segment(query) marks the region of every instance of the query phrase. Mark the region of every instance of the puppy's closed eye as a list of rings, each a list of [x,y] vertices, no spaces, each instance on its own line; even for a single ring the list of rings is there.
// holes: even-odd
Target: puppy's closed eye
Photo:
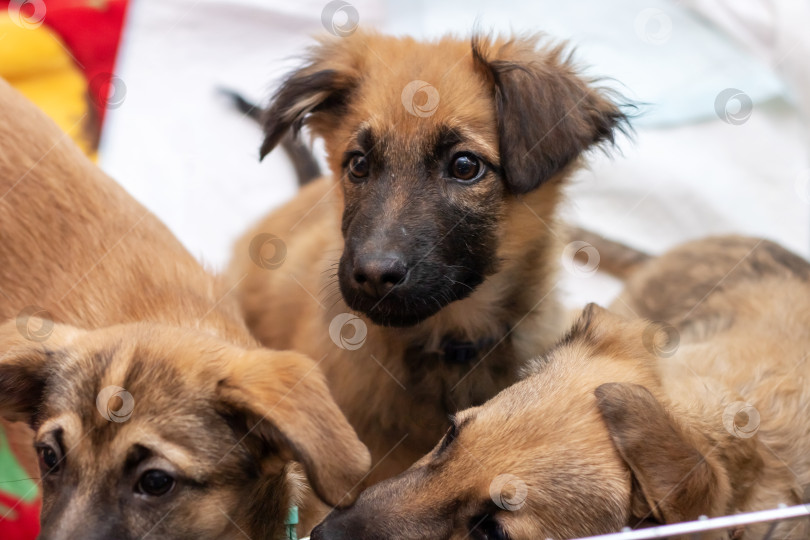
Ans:
[[[449,445],[454,441],[457,435],[457,427],[454,423],[448,430],[444,437],[442,441],[439,450],[439,454],[446,450]]]
[[[466,425],[467,421],[459,422],[454,416],[450,420],[451,424],[440,444],[438,452],[440,454],[444,452],[457,438],[461,429]]]

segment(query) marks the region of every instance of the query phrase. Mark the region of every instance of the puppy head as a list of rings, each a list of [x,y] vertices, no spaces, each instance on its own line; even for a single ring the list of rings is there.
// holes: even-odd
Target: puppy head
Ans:
[[[624,525],[637,526],[647,521],[667,523],[697,518],[700,514],[716,515],[725,507],[729,484],[719,460],[701,452],[694,432],[679,424],[648,389],[660,386],[648,364],[649,356],[642,343],[643,324],[627,322],[592,308],[568,339],[545,359],[539,372],[505,390],[484,405],[458,413],[452,427],[435,449],[403,474],[364,491],[353,508],[332,513],[312,534],[312,540],[329,540],[350,538],[514,540],[575,538],[619,531]]]
[[[304,124],[325,140],[331,168],[345,200],[341,227],[346,242],[338,273],[341,290],[347,303],[381,325],[412,325],[430,316],[447,304],[470,294],[486,277],[499,270],[502,244],[510,233],[505,224],[518,195],[532,194],[552,208],[565,173],[584,150],[603,141],[612,141],[613,130],[625,120],[617,105],[576,73],[562,47],[541,47],[535,37],[507,41],[475,38],[472,43],[448,37],[431,43],[358,32],[348,38],[326,41],[314,49],[309,64],[294,73],[282,84],[265,116],[265,138],[261,155],[268,153],[289,129],[298,130]],[[547,233],[537,222],[536,237]]]
[[[0,414],[7,419],[31,423],[43,478],[42,538],[141,538],[148,535],[164,538],[216,538],[242,530],[254,538],[277,539],[290,506],[299,494],[288,462],[300,461],[315,491],[329,504],[344,505],[353,501],[355,488],[369,468],[369,454],[334,404],[321,375],[312,362],[298,354],[256,350],[248,351],[195,332],[149,325],[128,325],[90,332],[59,324],[43,344],[22,339],[13,323],[0,327]]]

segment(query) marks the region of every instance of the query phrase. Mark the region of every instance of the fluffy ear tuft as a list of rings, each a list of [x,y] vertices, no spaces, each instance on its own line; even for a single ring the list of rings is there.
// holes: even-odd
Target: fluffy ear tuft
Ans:
[[[260,152],[261,159],[265,157],[292,128],[293,136],[298,133],[304,124],[309,123],[319,117],[331,116],[339,116],[347,105],[350,93],[357,83],[358,77],[351,60],[348,56],[350,48],[344,40],[350,41],[354,38],[344,38],[340,40],[326,40],[312,50],[309,63],[303,67],[289,74],[272,98],[269,108],[264,112],[262,120],[265,136]]]
[[[583,309],[560,343],[570,343],[576,341],[584,342],[604,350],[617,341],[626,342],[625,330],[627,321],[619,315],[595,303],[589,303]]]
[[[218,391],[221,404],[229,416],[238,418],[247,429],[246,446],[254,451],[258,460],[263,462],[269,454],[301,463],[314,490],[325,502],[339,507],[351,504],[361,489],[361,484],[371,465],[370,455],[333,400],[322,374],[312,360],[298,353],[261,350],[248,352],[236,362],[231,363],[227,376],[220,381]]]
[[[598,387],[595,392],[599,409],[606,424],[611,438],[619,453],[628,466],[633,476],[633,499],[631,506],[634,516],[639,519],[652,515],[661,523],[667,524],[696,519],[703,514],[712,517],[724,514],[731,490],[727,474],[715,460],[701,454],[689,437],[647,389],[639,385],[620,383],[608,383]]]
[[[585,150],[602,142],[613,142],[615,129],[625,130],[627,118],[613,98],[613,92],[592,87],[589,81],[578,74],[563,45],[538,49],[538,37],[522,38],[508,41],[493,51],[488,39],[477,36],[472,42],[474,60],[493,81],[499,128],[501,164],[508,184],[513,193],[520,194],[532,191],[570,164]]]
[[[0,416],[10,421],[22,421],[31,423],[33,418],[43,399],[43,394],[53,358],[53,351],[64,347],[82,331],[66,325],[54,324],[50,321],[42,321],[50,329],[47,335],[27,336],[21,330],[17,320],[13,320],[0,325]]]

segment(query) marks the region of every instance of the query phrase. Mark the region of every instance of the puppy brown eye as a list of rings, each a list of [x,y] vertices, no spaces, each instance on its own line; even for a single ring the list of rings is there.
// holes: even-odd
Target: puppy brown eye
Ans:
[[[457,154],[452,160],[450,168],[450,175],[456,179],[465,182],[470,182],[478,179],[483,172],[483,167],[478,159],[474,155],[466,154]]]
[[[43,473],[53,473],[57,471],[59,467],[59,455],[52,447],[45,445],[37,448],[40,468]]]
[[[352,157],[349,162],[349,171],[352,177],[359,179],[364,178],[368,175],[369,171],[369,167],[368,160],[365,156],[357,154]]]
[[[169,492],[175,484],[174,478],[164,471],[155,469],[146,471],[139,480],[138,485],[138,490],[142,493],[151,496],[161,496]]]

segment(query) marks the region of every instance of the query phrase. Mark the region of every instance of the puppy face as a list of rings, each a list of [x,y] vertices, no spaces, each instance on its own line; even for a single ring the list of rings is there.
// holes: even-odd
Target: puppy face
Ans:
[[[535,39],[508,41],[475,38],[472,43],[449,38],[433,43],[358,33],[348,38],[324,42],[313,51],[310,63],[284,81],[265,117],[266,139],[261,151],[265,155],[291,127],[297,130],[304,123],[325,140],[331,166],[344,202],[341,229],[346,242],[337,273],[341,291],[347,304],[382,325],[412,325],[432,315],[451,302],[466,297],[490,275],[502,269],[501,245],[510,233],[505,224],[517,197],[546,187],[548,199],[555,199],[562,172],[587,147],[612,138],[612,130],[624,119],[617,106],[580,79],[559,48],[540,49]]]
[[[254,538],[277,539],[290,506],[299,493],[287,463],[293,458],[303,464],[317,494],[332,504],[346,505],[353,500],[352,492],[369,466],[368,454],[338,411],[313,363],[298,354],[243,350],[194,332],[142,325],[130,325],[89,332],[58,324],[45,344],[27,342],[8,326],[0,328],[4,355],[0,361],[0,411],[7,419],[28,421],[35,431],[35,446],[41,467],[43,496],[41,538],[141,538],[147,535],[164,538],[228,538],[245,532]]]
[[[352,509],[332,513],[312,534],[312,540],[355,538],[513,540],[576,538],[618,531],[625,525],[638,526],[648,522],[671,522],[717,514],[726,502],[728,482],[719,463],[700,453],[693,434],[678,424],[646,388],[659,388],[640,339],[644,324],[623,322],[591,309],[565,343],[548,355],[538,373],[507,389],[482,406],[458,413],[449,432],[434,450],[403,474],[365,490]]]

